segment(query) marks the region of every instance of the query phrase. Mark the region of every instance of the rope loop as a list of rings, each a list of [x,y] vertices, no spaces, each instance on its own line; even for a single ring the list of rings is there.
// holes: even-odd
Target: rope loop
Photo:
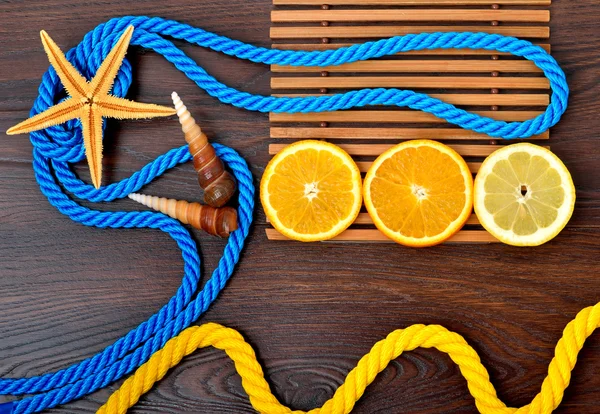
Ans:
[[[378,342],[362,357],[329,399],[320,406],[307,412],[295,411],[278,401],[265,378],[263,370],[252,347],[247,343],[238,331],[213,323],[188,328],[176,337],[170,340],[116,390],[96,414],[122,414],[137,403],[142,395],[147,392],[186,356],[199,349],[211,346],[224,351],[233,361],[247,395],[254,409],[262,414],[284,413],[305,414],[350,413],[367,388],[388,365],[392,361],[404,353],[419,348],[434,348],[449,355],[465,379],[478,411],[483,414],[549,414],[560,405],[577,361],[577,356],[589,336],[600,327],[600,303],[582,310],[566,327],[555,349],[555,353],[540,391],[529,404],[517,408],[509,407],[499,398],[488,372],[477,353],[460,334],[450,331],[439,325],[412,325],[404,329],[397,329]]]
[[[426,33],[401,36],[331,50],[310,52],[268,49],[254,46],[175,21],[143,16],[125,16],[108,20],[86,34],[77,46],[66,53],[66,57],[87,79],[91,79],[125,28],[131,25],[135,26],[131,43],[154,51],[164,57],[210,95],[227,104],[253,111],[298,113],[332,111],[374,105],[406,107],[427,112],[463,128],[501,138],[526,138],[543,132],[558,122],[566,109],[569,91],[564,73],[554,59],[540,47],[520,39],[482,33]],[[251,225],[254,206],[253,177],[245,161],[233,149],[215,144],[216,152],[233,172],[239,184],[238,211],[239,229],[230,235],[219,264],[202,289],[198,292],[200,260],[196,244],[181,223],[160,213],[148,211],[110,212],[90,209],[79,204],[68,195],[92,202],[109,202],[135,192],[172,168],[191,159],[187,146],[171,149],[123,180],[97,189],[79,179],[69,166],[84,159],[85,155],[79,122],[74,120],[30,134],[35,176],[42,192],[53,206],[71,219],[84,225],[102,228],[145,228],[158,229],[169,234],[181,249],[184,266],[182,283],[169,302],[148,319],[96,355],[59,371],[29,378],[0,378],[0,395],[32,395],[11,404],[12,413],[33,413],[74,400],[105,386],[131,372],[148,360],[150,356],[200,317],[216,298],[230,277],[239,258]],[[444,48],[464,48],[494,50],[521,56],[534,62],[548,78],[552,92],[551,103],[542,114],[531,120],[507,123],[479,116],[424,94],[406,90],[378,88],[356,90],[335,95],[293,98],[255,95],[237,90],[219,82],[165,37],[173,38],[256,63],[301,66],[329,66],[370,59],[407,51]],[[51,66],[43,76],[31,115],[44,111],[64,98],[63,88],[54,70]],[[116,77],[112,94],[124,98],[132,82],[132,65],[125,59]],[[7,407],[0,405],[0,412]]]

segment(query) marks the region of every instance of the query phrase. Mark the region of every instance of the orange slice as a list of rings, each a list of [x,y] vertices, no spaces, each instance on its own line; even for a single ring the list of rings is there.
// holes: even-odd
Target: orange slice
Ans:
[[[367,173],[364,182],[364,198],[366,207],[376,227],[394,241],[407,246],[422,247],[438,244],[448,239],[462,227],[472,212],[472,202],[473,182],[472,175],[466,163],[459,154],[449,147],[438,142],[427,140],[414,140],[402,143],[391,148],[377,158]]]
[[[268,164],[261,180],[260,193],[261,201],[267,217],[278,232],[290,238],[305,242],[331,239],[342,232],[356,219],[362,204],[361,176],[357,165],[345,151],[334,145],[323,141],[306,140],[289,145],[276,155]]]

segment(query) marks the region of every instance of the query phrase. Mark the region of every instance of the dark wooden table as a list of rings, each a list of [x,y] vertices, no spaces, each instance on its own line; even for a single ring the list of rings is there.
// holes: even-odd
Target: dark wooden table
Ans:
[[[517,248],[504,245],[447,245],[421,250],[392,245],[333,245],[266,242],[264,213],[257,207],[254,227],[237,270],[218,300],[198,322],[218,322],[240,330],[256,349],[278,399],[295,409],[311,409],[324,403],[371,345],[392,330],[416,323],[441,324],[465,336],[480,354],[502,399],[512,406],[525,405],[538,392],[562,330],[581,308],[600,302],[600,115],[600,56],[600,2],[556,0],[551,8],[553,53],[567,73],[572,93],[570,106],[562,122],[552,130],[551,146],[573,173],[578,198],[571,224],[553,241],[539,248]],[[26,136],[3,136],[0,142],[0,375],[7,377],[31,376],[57,370],[95,354],[143,321],[167,301],[179,285],[183,268],[179,251],[167,234],[149,230],[101,230],[76,224],[53,208],[39,191],[31,166],[31,144]],[[3,19],[0,34],[0,127],[2,131],[27,117],[47,62],[38,33],[44,28],[64,50],[73,46],[94,26],[117,15],[144,14],[176,19],[247,42],[268,46],[270,0],[186,1],[5,1],[0,6]],[[213,139],[236,148],[247,159],[258,182],[268,158],[268,117],[225,106],[209,97],[157,54],[134,48],[130,52],[136,78],[129,96],[141,101],[168,104],[170,91],[177,90]],[[382,373],[356,406],[356,413],[470,413],[476,411],[464,380],[448,357],[432,350],[418,350],[401,357]],[[181,412],[228,413],[253,412],[232,363],[221,351],[203,350],[186,359],[137,405],[134,412]],[[173,118],[147,121],[111,122],[105,143],[104,184],[124,178],[160,154],[183,142],[180,130]],[[559,413],[600,413],[600,333],[595,333],[585,345]],[[222,81],[238,89],[269,94],[269,70],[265,66],[248,63],[178,42],[184,51]],[[199,195],[190,163],[168,173],[144,189],[148,194],[191,199]],[[194,231],[202,252],[204,281],[215,266],[225,243]],[[94,412],[118,384],[54,411],[63,413]],[[132,210],[141,207],[128,199],[93,207],[103,210]],[[85,162],[75,168],[84,180],[90,179]]]

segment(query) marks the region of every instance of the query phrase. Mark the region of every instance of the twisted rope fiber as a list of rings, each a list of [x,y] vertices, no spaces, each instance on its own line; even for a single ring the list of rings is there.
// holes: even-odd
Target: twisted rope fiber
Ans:
[[[130,24],[135,26],[132,43],[151,49],[162,55],[205,91],[225,103],[250,110],[265,112],[321,112],[376,104],[405,106],[431,113],[459,126],[496,137],[523,138],[541,133],[557,122],[567,108],[568,90],[564,74],[554,59],[541,48],[519,39],[481,33],[435,33],[401,36],[344,48],[319,52],[305,52],[274,50],[252,46],[174,21],[142,16],[127,16],[109,20],[85,35],[83,41],[65,55],[84,76],[91,78],[124,29]],[[199,281],[199,258],[196,246],[189,234],[178,222],[159,213],[149,212],[104,212],[85,208],[68,197],[66,191],[79,198],[94,202],[106,202],[125,197],[177,165],[189,161],[190,156],[186,146],[170,150],[124,180],[98,189],[81,181],[71,170],[69,164],[81,161],[85,155],[80,128],[76,120],[31,133],[35,175],[42,191],[59,211],[73,220],[89,226],[119,228],[153,228],[168,232],[181,249],[184,262],[184,274],[181,286],[167,304],[147,320],[98,354],[60,371],[30,378],[0,378],[0,394],[16,395],[38,394],[13,403],[13,413],[37,412],[86,395],[133,371],[169,340],[191,324],[206,310],[230,277],[244,243],[252,218],[254,190],[252,177],[244,160],[232,149],[216,145],[217,152],[232,169],[239,183],[239,213],[240,229],[230,236],[222,259],[203,289],[194,297]],[[172,43],[161,36],[168,36],[240,58],[267,64],[318,66],[335,65],[393,54],[404,51],[443,48],[465,48],[495,50],[525,57],[542,69],[549,80],[553,92],[550,104],[544,113],[529,121],[507,123],[472,114],[424,94],[395,89],[363,89],[330,96],[295,98],[265,97],[238,91],[219,82],[207,73]],[[53,105],[63,88],[55,72],[51,66],[44,76],[31,115],[39,113]],[[132,81],[131,65],[125,59],[116,79],[112,93],[117,96],[124,97]]]
[[[559,406],[577,360],[577,356],[585,341],[600,325],[600,302],[594,306],[583,309],[564,329],[562,338],[557,343],[554,357],[550,363],[547,376],[542,384],[541,390],[534,398],[531,403],[519,408],[509,408],[498,397],[486,369],[482,364],[478,355],[462,336],[439,325],[413,325],[405,329],[395,330],[384,339],[376,343],[368,353],[360,359],[357,365],[347,376],[344,382],[323,406],[309,411],[310,414],[350,413],[367,387],[386,366],[404,352],[420,347],[437,349],[448,354],[458,366],[467,383],[479,411],[485,414],[543,414],[550,413]],[[273,414],[304,413],[300,411],[293,411],[280,403],[272,393],[260,365],[252,348],[238,331],[213,323],[187,328],[178,336],[168,341],[164,348],[158,351],[114,392],[106,403],[98,410],[96,414],[123,414],[138,401],[141,396],[152,388],[154,384],[165,376],[169,369],[179,364],[183,358],[198,349],[210,346],[223,350],[234,362],[252,406],[260,413]]]

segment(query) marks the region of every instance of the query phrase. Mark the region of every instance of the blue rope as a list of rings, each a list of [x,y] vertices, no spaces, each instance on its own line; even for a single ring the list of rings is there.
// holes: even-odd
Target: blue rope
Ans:
[[[151,49],[162,55],[210,95],[236,107],[263,112],[311,112],[332,111],[370,105],[392,105],[425,111],[467,129],[502,138],[524,138],[541,133],[559,121],[567,106],[568,88],[564,74],[554,59],[542,49],[524,40],[481,33],[435,33],[400,36],[328,51],[310,52],[275,50],[253,46],[174,21],[140,16],[126,16],[103,23],[87,34],[79,45],[67,53],[67,57],[84,76],[91,78],[127,25],[135,25],[132,43]],[[125,197],[177,165],[191,159],[187,146],[172,149],[127,178],[99,189],[85,183],[75,176],[69,165],[84,159],[81,131],[76,121],[70,122],[31,133],[35,175],[42,191],[52,205],[77,223],[103,228],[153,228],[169,233],[182,251],[184,274],[181,286],[167,304],[147,320],[98,354],[60,371],[30,378],[0,379],[0,394],[9,395],[37,394],[18,401],[0,405],[0,412],[32,413],[77,399],[109,384],[136,369],[169,340],[199,318],[216,298],[233,272],[251,225],[254,202],[252,176],[245,161],[232,149],[215,144],[216,152],[232,170],[239,184],[239,229],[231,234],[219,264],[202,290],[194,297],[198,287],[200,258],[195,244],[188,232],[179,222],[157,212],[104,212],[82,207],[65,193],[93,202],[110,201]],[[551,102],[544,113],[531,120],[508,123],[472,114],[424,94],[395,89],[363,89],[330,96],[294,98],[261,96],[235,90],[217,81],[163,36],[168,36],[240,58],[260,63],[299,66],[328,66],[374,58],[406,51],[445,48],[485,49],[511,53],[533,61],[549,79],[552,92]],[[39,113],[53,105],[63,86],[51,67],[44,75],[31,115]],[[125,59],[112,90],[116,96],[124,97],[132,81],[131,65]]]

